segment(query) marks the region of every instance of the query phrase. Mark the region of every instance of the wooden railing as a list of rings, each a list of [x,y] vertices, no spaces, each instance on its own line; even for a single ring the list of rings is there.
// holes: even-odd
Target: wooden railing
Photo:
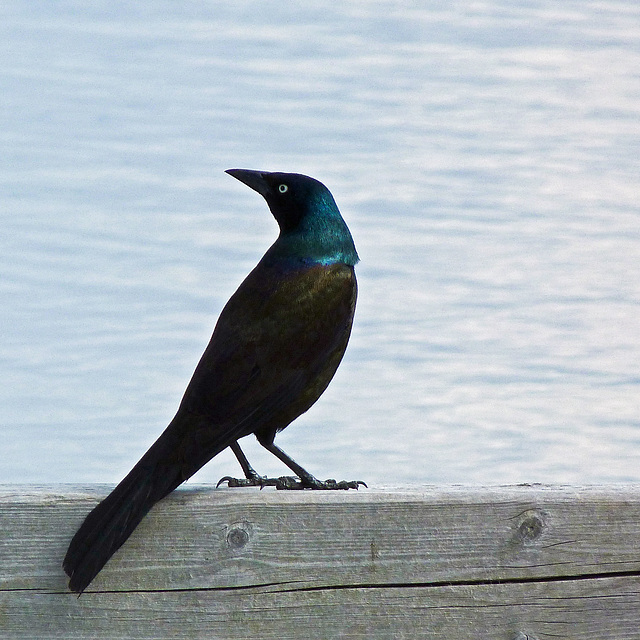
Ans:
[[[610,640],[640,639],[640,486],[600,487],[511,486],[507,487],[442,487],[321,492],[198,487],[178,490],[157,505],[80,598],[68,591],[61,563],[69,540],[89,510],[108,493],[109,487],[25,486],[0,485],[0,639],[210,639],[214,640],[361,639]]]

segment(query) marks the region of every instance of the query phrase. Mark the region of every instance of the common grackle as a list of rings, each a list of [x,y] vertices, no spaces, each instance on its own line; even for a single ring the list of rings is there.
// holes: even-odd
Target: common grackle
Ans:
[[[354,268],[359,259],[349,231],[328,189],[315,179],[303,175],[235,169],[226,172],[263,195],[281,230],[277,239],[233,295],[221,313],[211,339],[193,375],[176,414],[168,427],[111,494],[91,511],[72,540],[63,563],[71,590],[81,594],[153,506],[224,449],[231,446],[245,474],[245,479],[222,478],[232,486],[275,484],[278,488],[357,489],[361,481],[318,481],[273,443],[276,434],[313,405],[330,382],[344,354],[351,331],[357,292]],[[265,448],[286,464],[298,476],[269,479],[256,474],[237,443],[240,438],[253,433]]]

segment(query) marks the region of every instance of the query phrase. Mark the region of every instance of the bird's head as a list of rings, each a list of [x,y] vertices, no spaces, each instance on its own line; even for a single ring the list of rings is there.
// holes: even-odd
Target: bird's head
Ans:
[[[332,195],[325,185],[311,177],[294,173],[269,172],[240,169],[231,169],[226,172],[261,194],[265,199],[280,228],[280,236],[272,249],[279,254],[284,254],[323,263],[341,262],[355,266],[359,259],[349,230],[340,213]]]

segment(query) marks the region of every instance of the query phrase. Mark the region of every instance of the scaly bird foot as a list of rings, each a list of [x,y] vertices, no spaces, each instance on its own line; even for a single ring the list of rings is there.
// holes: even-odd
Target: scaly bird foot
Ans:
[[[257,486],[261,488],[268,486],[277,486],[278,479],[274,478],[268,478],[265,476],[260,476],[256,475],[249,478],[234,478],[230,476],[225,476],[218,481],[216,488],[226,482],[228,487],[248,487]]]
[[[323,490],[339,490],[358,489],[360,485],[367,487],[366,483],[362,481],[338,481],[331,479],[321,481],[313,477],[302,479],[295,477],[285,477],[278,478],[277,489],[288,490],[300,490],[304,489]]]
[[[268,486],[274,486],[279,490],[302,490],[306,489],[321,490],[339,490],[358,489],[360,485],[367,487],[366,483],[362,481],[337,481],[333,479],[322,481],[312,478],[305,480],[291,476],[284,476],[277,478],[269,478],[265,476],[257,476],[249,478],[233,478],[229,476],[225,476],[216,484],[217,488],[226,481],[228,488],[257,486],[261,488]]]

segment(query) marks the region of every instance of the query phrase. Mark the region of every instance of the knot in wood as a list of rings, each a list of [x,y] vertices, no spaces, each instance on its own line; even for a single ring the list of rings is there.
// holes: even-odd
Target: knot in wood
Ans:
[[[533,542],[541,536],[546,526],[543,514],[537,510],[531,510],[522,514],[522,520],[517,531],[517,538],[523,543]]]
[[[250,532],[251,528],[249,523],[244,522],[240,523],[236,523],[229,526],[226,537],[227,545],[232,549],[238,550],[244,547],[250,541]]]

